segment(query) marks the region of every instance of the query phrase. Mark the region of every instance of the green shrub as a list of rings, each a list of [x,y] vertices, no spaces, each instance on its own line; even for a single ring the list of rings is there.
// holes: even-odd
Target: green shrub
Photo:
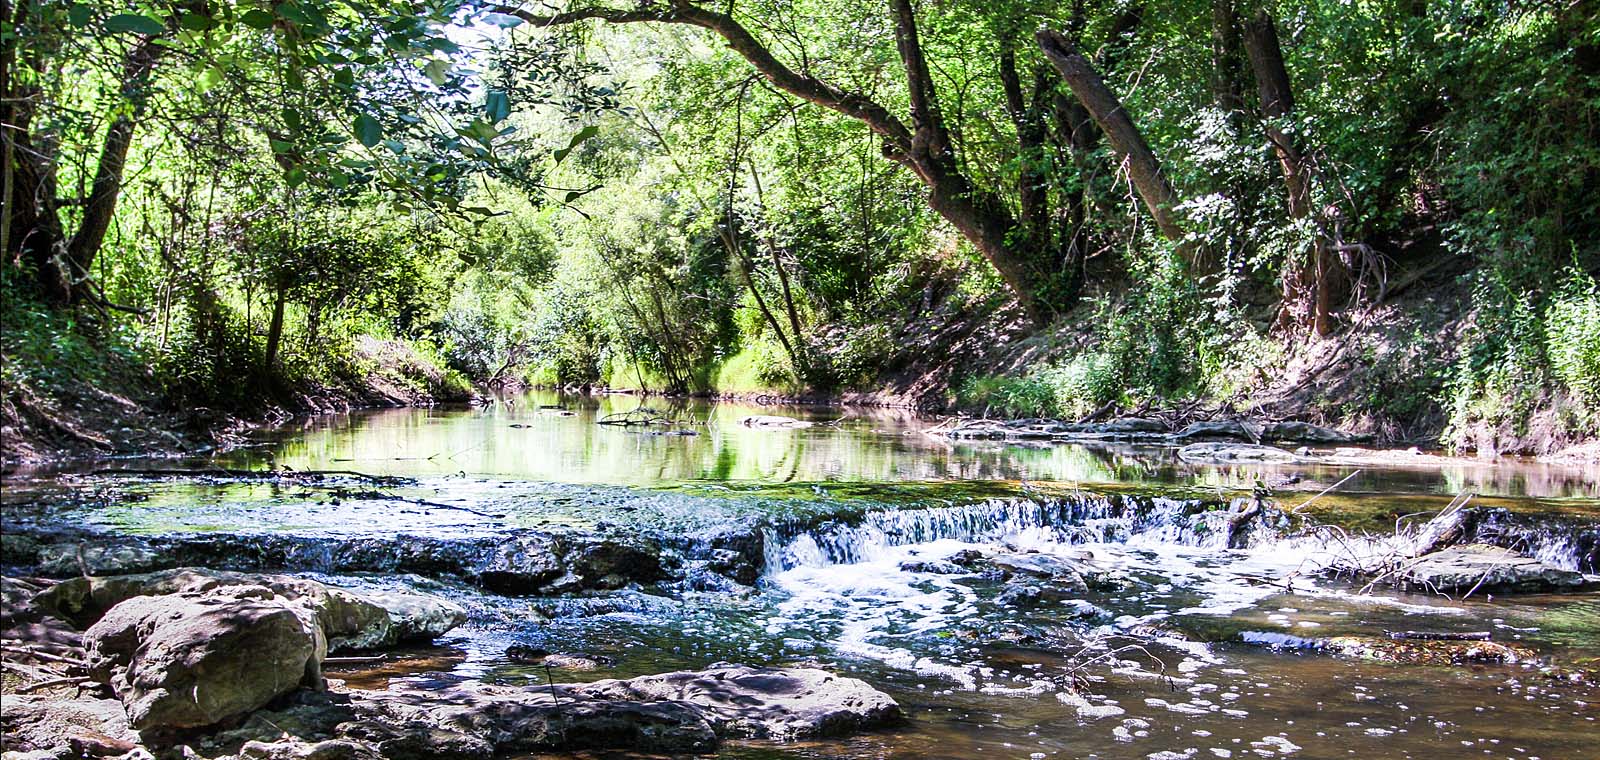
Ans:
[[[1567,269],[1562,285],[1544,311],[1545,347],[1555,377],[1576,396],[1591,404],[1600,405],[1600,288],[1593,277],[1576,266]]]

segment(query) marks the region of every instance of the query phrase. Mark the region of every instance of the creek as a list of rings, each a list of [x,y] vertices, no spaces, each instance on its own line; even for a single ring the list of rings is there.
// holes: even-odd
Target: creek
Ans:
[[[906,411],[797,407],[526,393],[479,408],[381,410],[324,418],[258,433],[253,445],[201,461],[136,461],[9,474],[0,521],[8,533],[64,530],[149,543],[151,550],[300,573],[342,586],[422,589],[467,605],[472,619],[433,647],[409,650],[382,664],[330,668],[329,675],[360,687],[476,681],[515,685],[625,677],[714,664],[818,664],[862,679],[894,696],[911,718],[897,728],[824,742],[727,744],[719,758],[1477,758],[1600,758],[1600,685],[1556,674],[1595,673],[1600,659],[1600,593],[1449,596],[1373,588],[1319,574],[1319,558],[1381,544],[1398,519],[1424,519],[1463,491],[1498,511],[1498,541],[1564,569],[1593,573],[1600,536],[1600,472],[1517,461],[1381,468],[1296,463],[1207,465],[1181,462],[1171,446],[940,440],[918,432],[933,424]],[[531,531],[647,540],[666,556],[667,581],[553,594],[494,593],[440,563]],[[1531,664],[1411,665],[1330,654],[1304,642],[1418,630],[1491,635],[1532,652]],[[1338,531],[1265,533],[1231,549],[1224,515],[1231,499],[1263,487],[1285,508],[1301,505]],[[223,472],[263,468],[405,477],[376,489],[364,478],[264,481]],[[515,645],[593,659],[599,668],[542,668],[507,655]],[[644,403],[678,424],[645,428],[595,424]],[[752,414],[785,414],[816,424],[799,428],[751,428],[738,422]],[[218,471],[216,476],[129,477],[150,468]],[[440,548],[424,562],[405,547],[421,541]]]

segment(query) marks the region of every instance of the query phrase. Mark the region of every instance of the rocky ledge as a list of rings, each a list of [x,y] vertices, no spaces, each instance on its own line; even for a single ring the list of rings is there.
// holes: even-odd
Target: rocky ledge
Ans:
[[[178,756],[247,760],[409,760],[416,759],[485,760],[510,753],[599,749],[670,753],[710,752],[725,738],[788,740],[827,737],[896,723],[904,718],[893,699],[860,681],[818,670],[717,665],[707,669],[583,684],[560,684],[513,688],[464,683],[435,689],[300,691],[268,710],[257,711],[229,730],[179,736],[157,744],[132,729],[114,701],[7,698],[5,709],[7,760],[79,757],[87,741],[117,754],[153,746]]]
[[[7,678],[3,711],[5,760],[37,760],[96,756],[243,758],[491,758],[508,753],[596,748],[667,752],[705,752],[725,738],[793,739],[826,736],[892,723],[903,716],[893,700],[862,682],[815,669],[768,669],[722,664],[706,669],[591,683],[512,688],[471,683],[381,691],[351,690],[323,677],[321,668],[331,648],[367,650],[434,638],[464,621],[466,613],[454,603],[418,594],[353,591],[301,578],[184,568],[152,573],[53,582],[5,578],[3,619],[7,671],[27,674],[21,682]]]

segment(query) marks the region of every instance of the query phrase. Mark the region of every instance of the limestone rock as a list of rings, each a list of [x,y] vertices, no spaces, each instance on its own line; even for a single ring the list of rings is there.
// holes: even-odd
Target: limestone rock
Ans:
[[[1480,593],[1531,592],[1578,590],[1589,585],[1581,573],[1556,567],[1534,558],[1524,556],[1505,548],[1481,544],[1469,544],[1453,547],[1429,554],[1411,562],[1396,577],[1396,585],[1449,593],[1463,593],[1476,588]]]
[[[80,577],[61,582],[40,594],[37,603],[84,628],[91,625],[115,605],[134,597],[182,594],[198,594],[224,587],[261,586],[286,599],[300,603],[315,615],[332,649],[369,649],[411,642],[430,641],[466,621],[466,611],[457,604],[423,595],[389,591],[354,592],[307,579],[278,575],[260,575],[196,568],[180,568],[149,573],[117,576]]]
[[[830,736],[898,721],[903,715],[893,699],[861,681],[814,669],[781,669],[726,665],[699,671],[686,671],[615,681],[602,681],[575,688],[585,696],[634,701],[680,701],[696,707],[720,736],[789,740],[810,737]]]
[[[259,708],[272,699],[302,686],[321,687],[320,663],[326,652],[326,640],[312,612],[262,586],[230,586],[196,594],[133,597],[114,606],[85,633],[90,676],[113,687],[135,729],[178,729],[208,726]]]
[[[1179,459],[1190,462],[1227,463],[1241,462],[1248,463],[1292,463],[1304,460],[1292,452],[1272,446],[1213,442],[1186,445],[1178,450]]]
[[[21,753],[38,752],[46,756],[82,757],[124,754],[135,748],[139,738],[130,726],[121,704],[114,700],[102,699],[56,700],[9,694],[0,702],[0,722],[3,726],[3,743],[8,756],[13,752]]]

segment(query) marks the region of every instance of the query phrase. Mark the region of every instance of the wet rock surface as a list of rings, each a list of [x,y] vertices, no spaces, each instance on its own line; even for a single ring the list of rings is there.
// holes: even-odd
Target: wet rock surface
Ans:
[[[230,757],[255,758],[490,758],[520,752],[601,749],[667,753],[711,752],[724,739],[751,738],[784,740],[827,737],[893,724],[904,718],[895,700],[861,682],[815,669],[720,665],[705,669],[582,684],[560,684],[514,688],[463,683],[430,690],[351,691],[300,694],[295,705],[258,713],[238,728],[217,737],[240,748]]]
[[[332,537],[283,534],[180,533],[154,536],[127,536],[52,530],[30,536],[36,550],[7,556],[7,562],[49,577],[128,575],[185,567],[202,567],[241,571],[277,571],[413,573],[427,577],[447,577],[467,580],[501,594],[529,595],[618,588],[635,583],[650,583],[682,577],[682,567],[669,566],[658,539],[645,535],[612,536],[574,531],[559,533],[510,529],[502,535],[447,538],[398,534],[378,537]],[[750,578],[750,571],[729,569],[737,575]]]
[[[1278,650],[1296,650],[1325,653],[1336,656],[1400,664],[1441,666],[1479,664],[1513,664],[1535,661],[1539,655],[1532,648],[1516,643],[1485,640],[1431,639],[1405,639],[1356,636],[1340,636],[1321,638],[1309,638],[1269,632],[1245,632],[1240,639],[1248,644]]]
[[[1539,592],[1580,590],[1593,585],[1579,572],[1556,567],[1535,558],[1524,556],[1505,548],[1483,544],[1468,544],[1452,547],[1428,554],[1408,563],[1394,575],[1392,582],[1403,587],[1450,593],[1481,592]]]

